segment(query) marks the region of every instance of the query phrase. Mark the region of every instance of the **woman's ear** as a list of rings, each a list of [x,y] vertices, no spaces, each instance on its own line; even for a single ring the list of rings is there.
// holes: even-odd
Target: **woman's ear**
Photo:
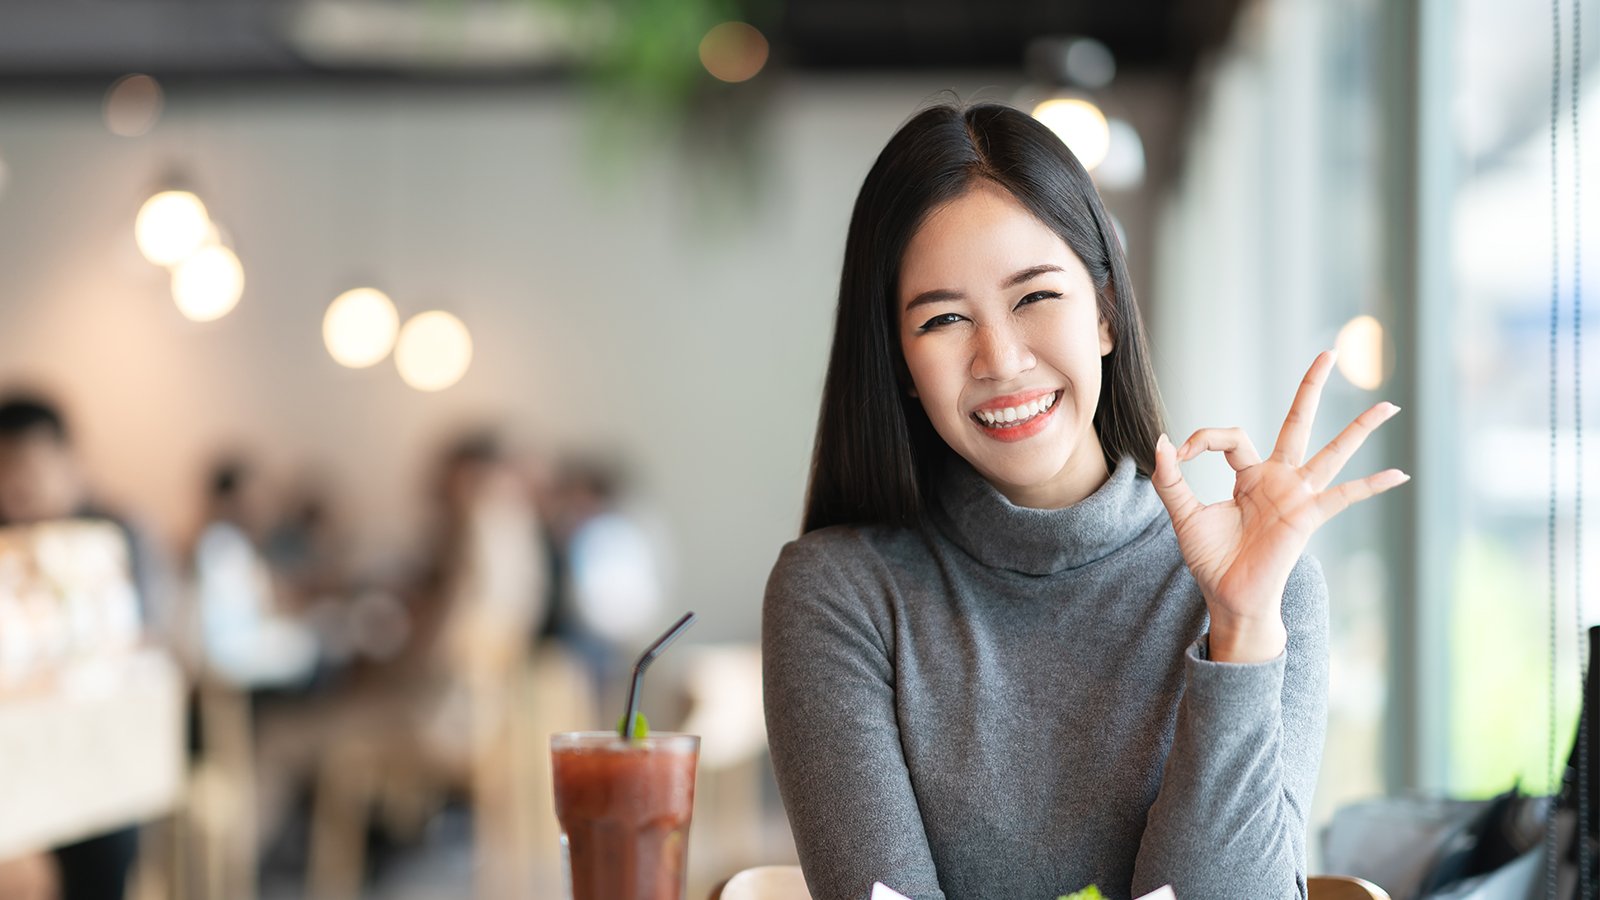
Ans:
[[[1102,358],[1109,355],[1115,348],[1116,337],[1112,327],[1112,318],[1116,311],[1116,288],[1114,279],[1108,278],[1106,284],[1096,292],[1096,304],[1100,354]]]
[[[904,359],[901,358],[896,361],[897,377],[898,382],[909,397],[916,398],[919,396]]]

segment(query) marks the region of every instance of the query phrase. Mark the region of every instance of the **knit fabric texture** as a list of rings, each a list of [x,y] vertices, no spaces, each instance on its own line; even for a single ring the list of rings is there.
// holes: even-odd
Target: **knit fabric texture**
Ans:
[[[836,526],[811,532],[784,547],[766,586],[763,619],[765,709],[773,766],[814,900],[866,900],[876,880],[916,900],[1050,900],[1094,883],[1110,898],[1131,898],[1171,883],[1179,900],[1304,898],[1307,817],[1324,740],[1327,687],[1327,592],[1320,566],[1308,555],[1295,565],[1282,601],[1288,648],[1277,659],[1254,665],[1206,660],[1207,611],[1151,482],[1125,457],[1102,488],[1076,505],[1055,511],[1016,507],[963,462],[946,467],[924,527]]]

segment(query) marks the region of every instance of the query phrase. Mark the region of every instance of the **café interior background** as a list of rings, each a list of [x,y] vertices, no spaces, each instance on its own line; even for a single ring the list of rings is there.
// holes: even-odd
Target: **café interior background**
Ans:
[[[1071,4],[664,0],[586,5],[534,0],[302,0],[296,3],[13,0],[0,13],[0,385],[42,392],[61,403],[96,499],[144,526],[174,575],[159,609],[179,607],[209,470],[223,454],[243,454],[280,511],[314,487],[337,528],[345,583],[383,584],[412,571],[433,527],[435,462],[459,435],[495,430],[518,477],[547,484],[575,466],[619,474],[616,504],[645,550],[614,564],[651,589],[615,642],[630,652],[687,608],[701,618],[652,687],[658,728],[710,721],[729,745],[727,785],[704,779],[691,852],[692,893],[743,866],[794,859],[759,744],[759,703],[746,649],[757,639],[763,582],[780,546],[796,534],[830,333],[843,238],[855,191],[883,141],[922,103],[951,96],[1035,106],[1051,98],[1089,99],[1109,121],[1109,150],[1095,176],[1124,236],[1174,434],[1234,423],[1269,444],[1301,372],[1319,349],[1338,344],[1342,367],[1320,410],[1320,438],[1380,398],[1407,409],[1357,456],[1352,473],[1396,464],[1417,476],[1412,486],[1346,514],[1314,539],[1334,599],[1330,731],[1312,827],[1347,801],[1411,788],[1468,797],[1545,786],[1550,44],[1546,5],[1475,0]],[[403,322],[432,309],[453,315],[470,334],[470,358],[458,379],[435,391],[412,388],[391,357],[363,370],[339,365],[323,340],[324,316],[336,295],[364,285],[387,293]],[[173,275],[140,254],[133,223],[146,199],[170,187],[194,191],[244,274],[237,306],[213,321],[192,321],[174,304]],[[383,896],[445,896],[471,881],[469,814],[449,799],[424,829],[368,865],[367,889]],[[1576,721],[1570,450],[1563,449],[1561,509],[1559,756]],[[267,894],[299,891],[303,857],[266,846],[259,861]],[[1581,129],[1595,149],[1598,47],[1585,33]],[[1205,496],[1229,490],[1221,460],[1202,460],[1190,475]],[[701,38],[727,20],[751,22],[721,44]],[[603,727],[616,718],[609,702],[589,719],[550,727]],[[1600,183],[1599,148],[1584,157],[1584,183]],[[1594,421],[1595,369],[1586,364],[1586,419]],[[1558,387],[1565,430],[1570,424],[1571,376]],[[1592,575],[1578,617],[1596,620]],[[553,878],[546,847],[531,878]],[[1574,248],[1559,247],[1565,292]],[[731,667],[696,679],[708,658]],[[1583,267],[1600,273],[1592,240]]]

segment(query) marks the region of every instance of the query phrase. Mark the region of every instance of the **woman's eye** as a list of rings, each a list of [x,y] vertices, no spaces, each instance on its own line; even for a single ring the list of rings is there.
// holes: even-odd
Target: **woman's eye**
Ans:
[[[1019,307],[1033,303],[1040,300],[1058,298],[1062,295],[1058,292],[1050,291],[1036,291],[1025,296],[1018,302],[1017,306]]]
[[[920,327],[920,330],[925,331],[934,329],[961,321],[962,317],[958,314],[952,313],[947,313],[931,318]]]

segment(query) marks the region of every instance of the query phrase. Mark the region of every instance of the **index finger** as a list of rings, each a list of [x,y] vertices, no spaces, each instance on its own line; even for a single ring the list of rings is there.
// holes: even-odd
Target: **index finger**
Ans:
[[[1320,399],[1320,395],[1334,364],[1335,354],[1331,349],[1319,354],[1304,377],[1282,427],[1272,455],[1276,459],[1297,467],[1302,464],[1309,441],[1311,428]]]

